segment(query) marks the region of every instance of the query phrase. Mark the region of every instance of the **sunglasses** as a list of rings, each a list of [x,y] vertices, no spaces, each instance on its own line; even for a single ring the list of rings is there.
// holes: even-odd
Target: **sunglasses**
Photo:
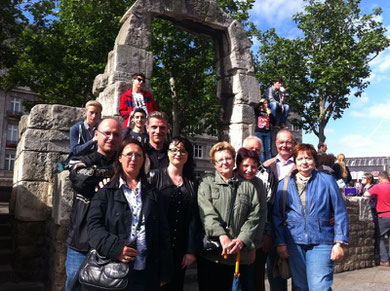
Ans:
[[[143,82],[144,84],[145,80],[141,78],[137,78],[138,82]]]

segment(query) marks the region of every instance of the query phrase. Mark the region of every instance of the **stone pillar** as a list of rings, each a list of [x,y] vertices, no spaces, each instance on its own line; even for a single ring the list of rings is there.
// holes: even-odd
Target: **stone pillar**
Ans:
[[[49,268],[49,252],[51,242],[51,214],[53,203],[55,177],[58,162],[65,160],[69,152],[69,128],[78,121],[83,119],[83,109],[57,105],[36,105],[31,111],[30,115],[22,117],[19,127],[19,131],[21,135],[17,150],[14,173],[13,189],[10,204],[10,213],[14,215],[13,235],[15,250],[14,264],[17,274],[25,280],[40,281],[46,282],[48,278]],[[55,234],[56,238],[63,242],[63,235]]]

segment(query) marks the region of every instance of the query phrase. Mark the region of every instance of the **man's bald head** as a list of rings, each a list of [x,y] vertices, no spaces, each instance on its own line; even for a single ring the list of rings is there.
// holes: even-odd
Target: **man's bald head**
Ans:
[[[243,140],[243,147],[249,150],[251,150],[256,151],[259,156],[260,156],[262,149],[263,145],[262,144],[262,140],[255,136],[250,136]]]
[[[97,137],[97,141],[98,147],[97,151],[103,155],[107,158],[111,158],[118,148],[120,144],[122,135],[122,129],[119,122],[115,119],[111,118],[107,118],[102,120],[98,127],[98,128],[95,132],[95,136]]]

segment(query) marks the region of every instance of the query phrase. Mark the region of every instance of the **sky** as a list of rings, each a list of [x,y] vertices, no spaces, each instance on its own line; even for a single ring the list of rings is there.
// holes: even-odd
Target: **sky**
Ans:
[[[370,85],[365,90],[361,98],[350,97],[350,107],[344,111],[343,118],[336,120],[330,120],[325,130],[326,140],[328,147],[328,152],[336,155],[340,153],[344,153],[348,157],[390,156],[390,48],[387,48],[376,57],[370,64],[372,72],[370,78]],[[254,7],[250,12],[251,16],[251,20],[259,29],[264,30],[271,28],[275,28],[278,35],[288,38],[294,38],[299,35],[299,31],[291,18],[295,13],[303,10],[304,0],[256,0]],[[383,11],[380,20],[387,29],[386,35],[390,37],[390,0],[361,0],[360,8],[364,14],[371,13],[374,8],[381,7]],[[303,133],[303,142],[312,144],[316,146],[318,143],[318,138],[313,134],[307,134]],[[259,44],[254,43],[254,47]]]

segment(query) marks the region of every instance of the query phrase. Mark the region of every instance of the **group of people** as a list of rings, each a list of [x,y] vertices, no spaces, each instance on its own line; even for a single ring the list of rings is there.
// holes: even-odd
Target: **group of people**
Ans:
[[[69,162],[70,178],[75,193],[73,203],[67,245],[66,271],[67,275],[66,290],[79,289],[77,274],[90,248],[96,249],[100,255],[130,265],[132,270],[129,274],[129,290],[183,290],[185,271],[192,263],[197,262],[199,290],[229,290],[232,286],[234,267],[238,252],[240,256],[241,290],[265,290],[264,274],[266,263],[271,290],[287,290],[287,281],[272,273],[276,258],[288,258],[294,290],[331,290],[333,275],[333,261],[343,258],[343,245],[348,243],[348,219],[343,198],[334,178],[329,174],[317,171],[317,152],[310,144],[297,144],[289,129],[281,129],[276,136],[277,156],[262,163],[260,159],[263,148],[262,140],[256,136],[249,136],[243,142],[243,147],[237,150],[227,142],[219,142],[210,149],[209,158],[216,171],[197,178],[194,172],[193,147],[188,138],[177,136],[166,142],[169,125],[167,115],[152,108],[135,106],[144,98],[144,104],[154,103],[151,95],[135,88],[145,83],[145,75],[134,74],[132,91],[141,92],[141,96],[126,92],[121,103],[133,107],[126,111],[123,104],[122,112],[126,112],[127,118],[123,126],[114,118],[100,119],[102,106],[96,101],[87,102],[85,110],[86,119],[71,128],[71,157]],[[213,248],[205,247],[212,242]]]

